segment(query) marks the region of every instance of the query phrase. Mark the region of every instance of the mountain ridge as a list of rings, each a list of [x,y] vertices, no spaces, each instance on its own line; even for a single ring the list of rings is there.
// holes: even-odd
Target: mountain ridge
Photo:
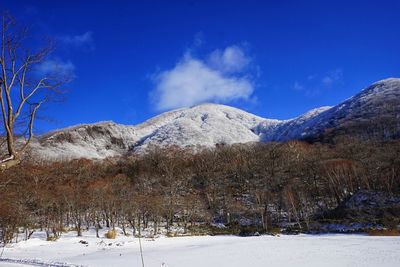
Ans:
[[[132,152],[142,153],[152,146],[166,146],[177,145],[183,147],[211,147],[221,143],[226,144],[257,142],[298,140],[321,140],[328,136],[334,136],[343,133],[355,133],[359,130],[362,135],[365,128],[371,136],[373,125],[368,125],[368,121],[372,121],[386,129],[379,129],[379,134],[383,133],[383,137],[397,136],[400,130],[396,128],[400,120],[400,78],[389,78],[374,83],[353,96],[335,106],[315,108],[297,117],[286,120],[266,119],[231,106],[210,103],[206,103],[187,108],[181,108],[160,114],[142,123],[135,125],[124,125],[109,121],[105,121],[89,124],[81,124],[50,132],[36,138],[32,145],[31,152],[43,159],[52,160],[82,158],[99,159],[122,155]],[[388,129],[388,125],[376,123],[384,117],[390,117],[392,129]]]

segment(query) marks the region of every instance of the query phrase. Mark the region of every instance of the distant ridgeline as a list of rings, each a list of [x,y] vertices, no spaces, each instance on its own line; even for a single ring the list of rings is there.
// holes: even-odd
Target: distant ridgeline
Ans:
[[[55,161],[60,160],[81,158],[96,159],[125,155],[129,153],[141,153],[155,146],[165,147],[170,146],[189,147],[196,150],[203,147],[213,147],[217,144],[228,144],[275,141],[279,142],[291,140],[304,140],[308,142],[335,142],[339,138],[354,137],[371,140],[391,140],[400,138],[400,78],[390,78],[375,83],[351,98],[333,107],[323,107],[312,110],[298,117],[288,120],[280,120],[266,119],[229,106],[213,104],[204,104],[188,108],[179,109],[161,114],[141,124],[133,126],[122,125],[111,122],[102,122],[94,124],[85,124],[51,132],[39,137],[32,143],[31,152],[38,159]]]

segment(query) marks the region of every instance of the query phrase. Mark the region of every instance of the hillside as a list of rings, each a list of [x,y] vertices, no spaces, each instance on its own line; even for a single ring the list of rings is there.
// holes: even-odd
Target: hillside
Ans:
[[[125,154],[131,152],[142,152],[151,146],[166,146],[175,145],[183,147],[211,147],[221,143],[227,144],[268,141],[307,140],[311,141],[326,140],[331,140],[338,136],[343,135],[361,136],[367,138],[391,139],[400,137],[400,78],[390,78],[375,83],[363,90],[358,94],[333,107],[323,107],[314,109],[293,119],[285,120],[276,120],[263,118],[233,107],[215,104],[204,104],[163,113],[141,124],[133,126],[122,125],[111,122],[102,122],[94,124],[84,124],[48,133],[39,137],[32,145],[32,153],[46,160],[53,160],[79,158],[87,158],[98,159]]]

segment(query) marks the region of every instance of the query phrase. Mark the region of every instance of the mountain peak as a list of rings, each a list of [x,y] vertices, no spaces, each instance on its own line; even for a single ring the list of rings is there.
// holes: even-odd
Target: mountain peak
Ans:
[[[227,105],[215,103],[204,103],[196,105],[195,105],[188,108],[182,110],[192,110],[196,112],[199,111],[204,111],[206,112],[211,110],[230,111],[234,111],[242,113],[246,113],[250,114],[250,113],[235,107]],[[183,109],[178,109],[181,110]]]
[[[383,79],[374,83],[373,84],[373,85],[378,84],[382,84],[382,83],[386,84],[399,83],[400,85],[400,78],[392,77],[384,79]]]
[[[190,108],[203,107],[216,107],[220,106],[225,107],[229,107],[229,106],[222,104],[209,102],[205,102],[203,103],[197,104],[190,107]]]

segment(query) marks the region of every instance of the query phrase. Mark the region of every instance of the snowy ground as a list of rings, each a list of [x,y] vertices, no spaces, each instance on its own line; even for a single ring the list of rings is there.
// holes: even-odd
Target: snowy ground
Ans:
[[[296,236],[284,236],[276,237],[270,236],[248,237],[224,236],[179,237],[173,238],[161,237],[154,240],[148,239],[142,239],[144,254],[145,266],[196,267],[213,266],[224,267],[249,266],[253,267],[264,266],[364,266],[399,266],[400,258],[400,237],[373,237],[361,235],[300,235]],[[47,242],[40,236],[27,241],[23,241],[6,247],[0,261],[0,266],[9,267],[34,266],[122,266],[141,266],[138,238],[118,236],[114,241],[103,238],[97,238],[91,233],[85,233],[82,238],[74,237],[74,233],[64,234],[61,239],[55,242]],[[81,244],[81,240],[87,241],[89,244]],[[16,262],[12,260],[22,260],[22,264]]]

